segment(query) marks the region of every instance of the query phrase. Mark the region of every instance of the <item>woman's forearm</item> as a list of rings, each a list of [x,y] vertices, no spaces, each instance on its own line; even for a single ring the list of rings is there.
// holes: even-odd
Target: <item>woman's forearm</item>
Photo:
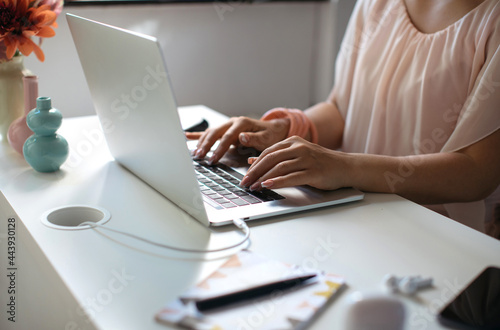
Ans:
[[[428,204],[458,202],[469,202],[484,199],[495,190],[500,182],[500,155],[491,151],[497,148],[500,140],[500,130],[490,136],[459,152],[440,153],[399,157],[359,154],[345,154],[348,181],[346,185],[354,186],[364,191],[394,193],[421,204]]]
[[[481,195],[479,187],[475,184],[469,169],[473,167],[463,155],[449,153],[445,154],[439,154],[397,157],[361,154],[346,154],[349,181],[346,185],[355,187],[363,191],[371,192],[394,193],[420,204],[429,204],[455,202],[465,202],[474,200]]]
[[[312,107],[304,111],[315,126],[318,132],[318,144],[331,149],[337,149],[341,147],[344,125],[344,121],[339,111],[333,102],[324,102],[316,104]]]

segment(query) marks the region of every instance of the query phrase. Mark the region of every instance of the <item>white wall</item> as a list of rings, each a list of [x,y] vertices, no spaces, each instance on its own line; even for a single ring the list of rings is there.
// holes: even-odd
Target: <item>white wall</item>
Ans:
[[[51,96],[55,107],[61,110],[65,117],[94,114],[93,106],[64,15],[68,12],[158,37],[162,46],[179,105],[204,104],[229,115],[253,114],[258,116],[270,108],[278,106],[305,108],[314,103],[325,99],[332,85],[335,55],[338,41],[335,36],[336,2],[272,3],[246,4],[231,1],[229,6],[219,7],[215,2],[208,4],[176,5],[168,4],[74,7],[66,7],[58,21],[59,26],[55,37],[44,40],[42,48],[46,56],[45,62],[41,63],[32,55],[26,59],[26,67],[39,76],[40,86],[40,95]]]

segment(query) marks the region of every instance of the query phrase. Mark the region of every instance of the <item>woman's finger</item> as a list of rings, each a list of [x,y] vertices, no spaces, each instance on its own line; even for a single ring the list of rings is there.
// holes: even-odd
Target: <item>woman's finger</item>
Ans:
[[[213,154],[209,160],[209,164],[217,163],[222,157],[229,149],[233,145],[237,145],[239,141],[238,137],[240,133],[244,128],[241,122],[237,122],[230,126],[220,139],[219,145],[217,146],[216,150],[214,150]]]
[[[291,173],[286,175],[268,179],[264,181],[260,184],[262,188],[274,189],[304,185],[308,184],[309,176],[306,171],[299,171]]]
[[[240,183],[241,186],[248,187],[254,184],[258,180],[266,173],[279,164],[288,160],[295,159],[296,157],[293,152],[293,149],[288,148],[285,144],[281,144],[284,148],[273,151],[268,151],[269,148],[255,160]],[[271,148],[275,149],[275,145]],[[279,167],[281,170],[281,165]]]
[[[212,147],[227,130],[233,123],[230,121],[221,126],[213,129],[209,129],[205,131],[205,132],[200,138],[197,146],[197,150],[195,152],[195,156],[199,158],[204,158],[209,151]]]
[[[274,166],[268,171],[266,172],[253,183],[250,187],[251,190],[258,190],[262,187],[261,183],[277,178],[286,177],[293,173],[301,172],[305,170],[304,164],[297,158],[290,159],[280,162]]]
[[[199,140],[200,138],[204,133],[205,132],[185,132],[185,135],[187,139],[192,140]]]
[[[261,151],[276,143],[285,139],[287,135],[289,128],[289,120],[281,119],[276,119],[271,121],[261,122],[258,123],[263,126],[254,132],[247,131],[239,135],[239,142],[245,146],[254,148]]]
[[[229,149],[233,145],[237,146],[241,143],[240,138],[248,134],[253,134],[256,132],[265,131],[266,127],[261,121],[244,117],[240,117],[238,118],[234,118],[232,124],[226,131],[220,139],[219,147],[214,151],[213,155],[209,161],[211,163],[216,163]]]
[[[250,171],[253,167],[258,166],[259,162],[261,162],[266,156],[279,150],[290,148],[291,146],[300,144],[304,143],[308,143],[308,142],[299,137],[295,136],[293,136],[282,141],[278,142],[264,150],[257,159],[253,160],[249,170]]]
[[[245,146],[254,148],[257,150],[262,151],[280,140],[274,137],[273,137],[272,133],[267,130],[262,130],[258,132],[248,132],[240,133],[238,138],[240,143]]]

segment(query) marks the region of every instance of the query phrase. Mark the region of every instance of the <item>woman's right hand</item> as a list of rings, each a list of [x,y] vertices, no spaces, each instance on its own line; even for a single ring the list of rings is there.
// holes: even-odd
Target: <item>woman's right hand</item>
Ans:
[[[286,138],[290,127],[290,122],[288,118],[283,118],[264,121],[253,119],[246,117],[234,117],[224,124],[216,128],[210,128],[203,132],[186,132],[186,137],[191,140],[198,139],[197,147],[193,152],[193,156],[197,158],[204,158],[218,139],[220,139],[220,143],[208,161],[212,164],[217,163],[232,145],[238,146],[240,144],[247,147],[252,147],[260,151]]]

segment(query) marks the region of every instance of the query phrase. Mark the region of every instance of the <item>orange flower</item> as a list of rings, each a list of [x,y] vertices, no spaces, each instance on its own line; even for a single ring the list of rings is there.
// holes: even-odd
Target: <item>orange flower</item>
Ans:
[[[40,0],[0,0],[0,43],[3,42],[6,48],[5,55],[10,60],[18,49],[23,55],[27,56],[34,52],[40,61],[44,62],[44,55],[40,47],[30,39],[35,36],[42,38],[52,37],[56,34],[52,28],[57,26],[56,21],[57,15],[52,11],[50,6],[45,4],[39,6]]]

